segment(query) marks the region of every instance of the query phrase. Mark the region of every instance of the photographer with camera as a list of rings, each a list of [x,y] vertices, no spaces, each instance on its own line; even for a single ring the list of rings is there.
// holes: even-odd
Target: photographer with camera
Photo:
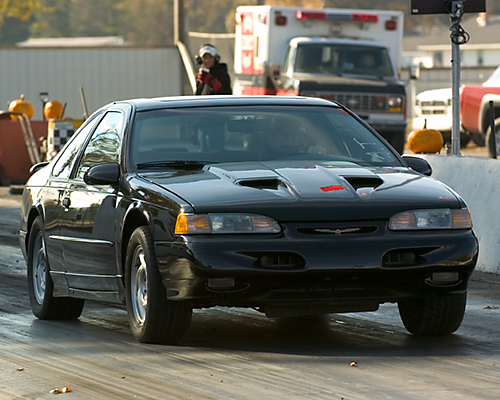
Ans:
[[[205,44],[200,49],[196,60],[200,68],[197,77],[197,88],[195,94],[198,95],[213,95],[232,94],[232,90],[230,84],[230,78],[227,69],[227,64],[219,62],[220,58],[215,47],[210,44]]]

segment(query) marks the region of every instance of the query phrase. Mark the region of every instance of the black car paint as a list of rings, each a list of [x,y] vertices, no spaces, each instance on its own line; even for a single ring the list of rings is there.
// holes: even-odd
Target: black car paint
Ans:
[[[26,257],[26,240],[35,217],[40,214],[44,220],[51,271],[55,287],[54,296],[66,296],[120,302],[124,300],[123,269],[125,249],[132,230],[139,225],[148,225],[153,234],[159,269],[170,300],[188,301],[194,308],[218,305],[262,307],[294,304],[310,306],[335,305],[342,311],[372,309],[380,303],[422,295],[427,292],[444,293],[463,293],[477,260],[478,242],[471,230],[453,231],[392,232],[387,229],[388,216],[404,210],[427,208],[460,208],[465,206],[462,200],[448,188],[434,180],[408,169],[402,158],[400,167],[380,168],[333,168],[305,161],[206,165],[202,170],[182,171],[167,169],[160,171],[136,171],[128,162],[129,142],[129,126],[125,128],[119,179],[114,179],[116,167],[108,168],[107,175],[97,166],[88,172],[89,182],[100,183],[98,179],[109,179],[109,185],[95,185],[78,182],[59,182],[50,178],[50,165],[37,171],[28,181],[23,197],[20,243]],[[180,236],[174,234],[176,217],[181,212],[193,213],[226,212],[258,213],[275,218],[282,226],[281,234],[257,234]],[[151,108],[251,104],[317,104],[315,99],[289,99],[252,97],[248,99],[226,98],[210,99],[141,100],[110,105],[108,109],[123,110],[131,119],[138,110]],[[383,266],[383,259],[387,252],[423,249],[415,265]],[[438,287],[426,281],[430,272],[451,271],[460,272],[460,281],[453,285]],[[281,268],[262,266],[263,255],[283,252],[292,261]],[[232,276],[236,283],[232,288],[213,289],[208,286],[207,279]],[[382,180],[383,184],[356,188],[348,182],[352,177]],[[274,188],[249,187],[248,180],[274,179],[282,183]],[[365,234],[343,234],[343,230],[361,227],[375,227]],[[322,192],[321,187],[338,184],[344,189],[332,192]],[[307,234],[308,230],[327,233]]]

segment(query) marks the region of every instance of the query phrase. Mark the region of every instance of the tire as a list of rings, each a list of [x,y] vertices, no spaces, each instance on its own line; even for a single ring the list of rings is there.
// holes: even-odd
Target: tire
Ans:
[[[473,142],[479,147],[484,147],[486,142],[485,139],[485,135],[484,135],[480,133],[471,133],[470,135],[472,139]]]
[[[500,118],[495,119],[495,137],[496,149],[496,153],[497,159],[500,155]],[[485,142],[488,149],[488,153],[490,157],[493,157],[493,150],[491,142],[491,137],[492,133],[491,130],[491,126],[489,126],[486,132]]]
[[[460,148],[466,148],[469,143],[470,143],[472,135],[467,132],[468,131],[460,130]],[[452,132],[448,131],[444,131],[446,132],[441,132],[443,139],[444,145],[448,144],[449,148],[451,148],[452,138]]]
[[[398,304],[399,312],[404,325],[409,332],[415,335],[447,335],[453,333],[460,327],[465,311],[467,293],[461,294],[437,295],[430,297],[400,301]]]
[[[125,276],[127,313],[130,327],[134,336],[139,342],[155,344],[175,344],[182,338],[188,329],[191,321],[192,309],[179,302],[175,302],[167,300],[165,288],[162,283],[154,252],[152,235],[147,227],[139,227],[133,232],[127,247]]]
[[[28,288],[29,295],[32,312],[37,318],[47,320],[71,320],[78,319],[82,312],[84,304],[84,300],[65,297],[53,298],[53,282],[50,275],[50,268],[47,256],[45,243],[43,222],[41,217],[37,217],[33,223],[29,237],[28,246],[28,259],[27,266]]]
[[[404,147],[406,140],[406,132],[394,132],[382,133],[381,131],[381,134],[391,145],[400,155],[402,155],[404,151]]]
[[[466,131],[460,130],[460,148],[466,148],[470,142],[471,140],[471,136]]]

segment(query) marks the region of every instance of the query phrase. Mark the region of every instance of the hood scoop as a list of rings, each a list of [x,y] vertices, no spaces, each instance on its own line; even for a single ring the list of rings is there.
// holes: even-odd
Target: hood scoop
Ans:
[[[355,191],[361,191],[365,193],[368,191],[372,191],[384,183],[382,179],[376,176],[363,176],[359,177],[353,176],[344,177],[344,179],[353,187]]]
[[[256,178],[240,179],[234,183],[240,186],[249,187],[259,189],[269,189],[276,190],[280,187],[287,187],[285,183],[279,179],[274,177],[268,178]]]

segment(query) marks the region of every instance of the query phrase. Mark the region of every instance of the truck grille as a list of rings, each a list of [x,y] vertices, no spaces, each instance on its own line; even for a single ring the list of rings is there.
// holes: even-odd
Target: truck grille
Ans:
[[[388,95],[381,93],[355,93],[329,92],[309,92],[303,91],[300,95],[322,98],[335,101],[343,105],[353,111],[358,113],[361,112],[388,112]]]
[[[444,115],[446,112],[447,103],[445,101],[435,100],[433,101],[421,101],[420,103],[421,113],[424,115]]]

